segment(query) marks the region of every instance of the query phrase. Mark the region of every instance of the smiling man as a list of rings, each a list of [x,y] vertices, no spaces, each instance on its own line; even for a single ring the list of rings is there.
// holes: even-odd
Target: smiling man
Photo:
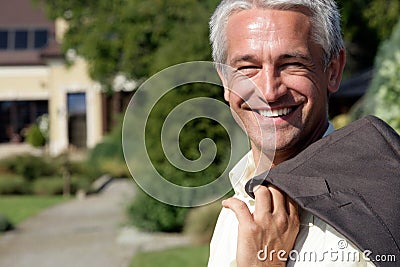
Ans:
[[[340,16],[335,2],[326,0],[226,0],[221,2],[210,22],[214,59],[225,88],[224,96],[237,120],[250,138],[251,150],[237,165],[230,174],[235,189],[235,196],[223,202],[223,208],[217,223],[210,249],[209,267],[290,266],[374,266],[360,257],[353,259],[333,259],[325,254],[330,252],[361,253],[355,246],[333,228],[315,216],[298,208],[296,203],[277,188],[272,186],[266,187],[262,186],[255,190],[255,201],[251,200],[244,191],[244,184],[255,175],[294,157],[314,142],[331,133],[333,129],[328,120],[328,96],[339,88],[345,61],[345,54],[340,27]],[[316,259],[306,260],[300,257],[295,261],[284,261],[293,249],[301,256],[305,253],[313,253]],[[254,86],[237,85],[236,75],[241,75],[247,78]],[[338,248],[339,243],[347,246]],[[282,254],[278,256],[279,251],[287,252]]]

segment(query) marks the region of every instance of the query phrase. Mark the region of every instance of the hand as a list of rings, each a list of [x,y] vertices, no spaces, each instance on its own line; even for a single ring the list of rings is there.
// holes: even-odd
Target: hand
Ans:
[[[287,258],[289,253],[292,249],[299,230],[298,206],[295,202],[275,187],[273,186],[259,186],[255,191],[255,212],[251,214],[246,204],[242,201],[235,198],[228,199],[222,202],[223,206],[232,210],[235,214],[239,222],[238,234],[237,255],[236,254],[237,267],[255,267],[286,266],[286,262],[280,259]],[[285,255],[280,254],[278,258],[278,252],[282,250],[285,251]],[[268,251],[264,250],[268,247]],[[266,257],[266,260],[261,259]]]

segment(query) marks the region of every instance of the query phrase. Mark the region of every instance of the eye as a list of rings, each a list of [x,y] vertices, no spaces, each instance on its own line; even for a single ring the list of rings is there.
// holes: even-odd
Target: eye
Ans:
[[[300,69],[305,68],[305,65],[303,63],[299,62],[288,62],[286,63],[285,63],[281,65],[281,69]]]
[[[259,68],[257,66],[253,65],[245,65],[247,66],[242,66],[238,67],[238,70],[242,71],[243,70],[250,69],[254,69]]]
[[[259,66],[255,65],[244,65],[246,66],[241,66],[236,69],[242,73],[247,76],[251,76],[256,74],[260,68]]]

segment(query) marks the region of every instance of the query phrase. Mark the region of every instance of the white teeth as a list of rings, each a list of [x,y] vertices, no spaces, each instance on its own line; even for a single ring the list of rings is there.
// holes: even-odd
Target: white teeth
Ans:
[[[259,110],[258,113],[263,116],[271,118],[271,117],[275,117],[284,116],[290,113],[293,110],[290,108],[282,108],[284,109],[274,110]]]

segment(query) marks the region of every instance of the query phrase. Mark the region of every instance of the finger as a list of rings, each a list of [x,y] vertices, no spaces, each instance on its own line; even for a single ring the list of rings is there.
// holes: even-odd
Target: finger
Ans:
[[[292,199],[288,196],[286,196],[287,209],[289,213],[290,218],[291,217],[296,216],[298,216],[298,204]]]
[[[253,218],[246,204],[242,201],[238,199],[232,197],[232,198],[227,199],[222,202],[223,207],[230,209],[234,212],[239,222],[239,224],[248,224],[253,222]]]
[[[270,190],[265,186],[258,186],[254,188],[255,199],[255,203],[254,220],[257,222],[261,222],[265,221],[265,219],[271,216],[272,212],[272,198]]]
[[[286,209],[286,194],[284,193],[274,186],[271,185],[267,187],[270,190],[272,198],[272,209],[273,207],[272,213],[274,214],[283,212],[287,214],[289,213],[289,210]]]

